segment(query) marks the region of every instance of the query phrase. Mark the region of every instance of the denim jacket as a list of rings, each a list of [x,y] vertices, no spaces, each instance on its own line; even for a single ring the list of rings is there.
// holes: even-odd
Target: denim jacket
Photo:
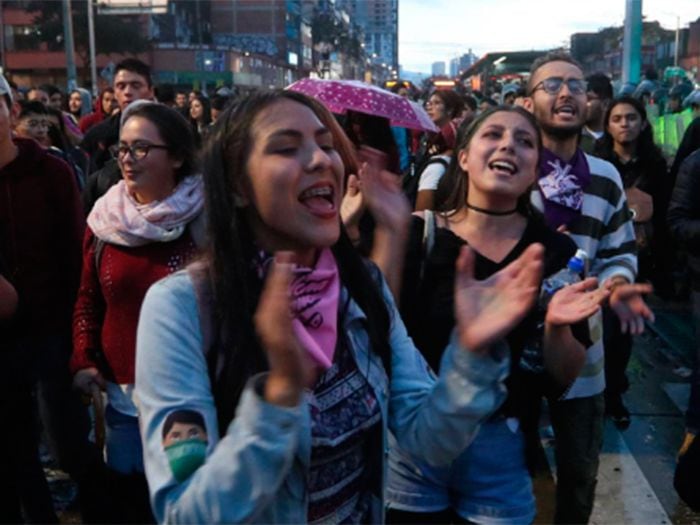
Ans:
[[[262,396],[265,374],[252,377],[243,392],[234,418],[223,438],[219,439],[215,408],[204,354],[195,294],[188,273],[180,271],[155,284],[146,295],[142,308],[137,337],[136,396],[139,408],[145,467],[155,517],[159,523],[305,523],[308,504],[306,480],[311,452],[310,411],[304,398],[297,407],[286,408],[267,403]],[[460,348],[454,337],[445,353],[441,376],[436,378],[407,334],[385,282],[383,292],[391,317],[390,338],[392,369],[390,382],[378,356],[370,351],[368,336],[363,326],[364,314],[343,288],[340,305],[348,304],[339,329],[344,330],[358,367],[372,387],[381,407],[383,449],[377,453],[381,460],[367,468],[376,468],[377,490],[372,504],[370,519],[372,523],[384,522],[384,492],[387,464],[388,432],[392,432],[402,448],[434,465],[448,464],[471,442],[481,422],[497,409],[507,395],[503,383],[508,371],[507,351],[501,357],[479,356]],[[196,411],[203,416],[208,437],[206,457],[195,471],[179,483],[176,479],[163,446],[163,428],[167,415],[176,410]]]

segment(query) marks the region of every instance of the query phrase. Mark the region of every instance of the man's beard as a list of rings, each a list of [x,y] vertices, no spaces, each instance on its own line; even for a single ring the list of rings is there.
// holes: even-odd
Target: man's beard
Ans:
[[[576,124],[564,127],[558,126],[553,126],[540,122],[540,126],[544,135],[546,135],[558,140],[570,139],[572,137],[580,135],[583,128],[583,124]]]

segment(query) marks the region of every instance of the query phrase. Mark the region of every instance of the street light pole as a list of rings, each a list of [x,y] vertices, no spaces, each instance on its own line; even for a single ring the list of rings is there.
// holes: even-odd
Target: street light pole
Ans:
[[[623,83],[627,83],[638,84],[641,73],[641,55],[642,33],[642,0],[626,0],[626,8],[623,45],[623,56],[622,79]]]
[[[63,0],[63,17],[64,39],[65,50],[67,66],[67,86],[69,92],[77,87],[77,79],[74,51],[74,44],[72,19],[71,0]]]
[[[97,83],[97,75],[96,52],[95,40],[94,17],[94,13],[93,0],[87,0],[88,18],[89,46],[90,59],[91,79],[93,97],[97,97],[99,93]]]
[[[675,35],[674,58],[674,66],[676,67],[678,66],[679,52],[679,44],[680,22],[680,16],[676,16],[677,22],[676,30]]]

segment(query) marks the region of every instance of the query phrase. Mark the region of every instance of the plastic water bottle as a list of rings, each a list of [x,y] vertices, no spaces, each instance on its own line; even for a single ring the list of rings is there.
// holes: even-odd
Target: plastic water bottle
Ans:
[[[534,373],[544,373],[543,355],[541,346],[544,333],[544,321],[548,305],[553,295],[559,290],[564,287],[581,281],[584,272],[587,255],[585,251],[579,249],[563,268],[543,281],[537,306],[537,313],[538,323],[533,337],[525,343],[519,366],[524,370]]]
[[[587,254],[584,250],[578,249],[575,254],[568,262],[566,266],[551,276],[545,279],[542,284],[539,302],[540,307],[546,311],[546,309],[553,295],[559,290],[564,287],[581,281],[585,268],[585,263],[587,258]]]

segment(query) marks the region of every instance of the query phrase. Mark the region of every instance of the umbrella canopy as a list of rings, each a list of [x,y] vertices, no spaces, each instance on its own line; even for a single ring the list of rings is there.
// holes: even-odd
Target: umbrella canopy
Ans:
[[[331,112],[342,114],[349,110],[381,117],[389,119],[391,125],[426,131],[438,132],[438,129],[421,106],[405,98],[387,91],[376,86],[354,80],[330,80],[305,78],[291,84],[286,89],[304,93],[322,102]]]

